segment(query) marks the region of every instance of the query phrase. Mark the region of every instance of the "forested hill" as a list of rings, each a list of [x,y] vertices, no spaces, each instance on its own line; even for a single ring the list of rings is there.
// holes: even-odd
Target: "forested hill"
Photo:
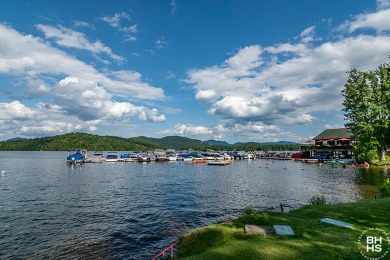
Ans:
[[[113,136],[104,136],[82,133],[69,133],[66,134],[48,137],[36,138],[28,139],[16,138],[0,142],[0,150],[27,151],[65,151],[74,148],[83,148],[92,151],[102,150],[105,151],[142,151],[158,149],[176,149],[174,150],[186,149],[205,150],[209,148],[216,150],[223,150],[227,149],[236,150],[297,150],[300,148],[300,144],[269,144],[265,145],[260,143],[240,143],[239,145],[223,146],[212,145],[206,142],[189,138],[177,136],[169,136],[161,138],[151,138],[142,136],[129,138],[124,138]]]
[[[178,136],[170,136],[159,139],[155,138],[142,137],[124,138],[112,136],[104,136],[82,133],[71,133],[67,134],[40,138],[26,139],[13,139],[6,141],[0,142],[0,150],[33,151],[37,151],[41,150],[46,151],[65,151],[74,148],[83,148],[91,151],[102,150],[107,151],[111,150],[118,151],[141,151],[159,149],[180,149],[184,147],[192,147],[201,148],[206,146],[202,141]]]

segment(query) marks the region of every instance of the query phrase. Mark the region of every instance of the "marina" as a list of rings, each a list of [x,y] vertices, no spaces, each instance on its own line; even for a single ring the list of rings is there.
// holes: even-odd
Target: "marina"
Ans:
[[[0,255],[7,259],[42,259],[55,258],[80,259],[91,258],[128,259],[150,259],[159,252],[170,245],[186,232],[195,228],[235,218],[241,215],[245,207],[250,205],[257,210],[280,211],[280,204],[284,205],[285,211],[305,205],[312,196],[323,194],[330,203],[357,201],[365,197],[374,197],[376,188],[388,174],[384,169],[347,168],[326,166],[319,167],[315,164],[303,163],[291,160],[271,160],[267,159],[247,160],[235,160],[229,165],[218,167],[210,166],[205,163],[194,164],[183,161],[170,162],[128,163],[121,162],[72,164],[65,164],[66,152],[0,152],[0,164],[4,173],[0,177],[0,234]]]

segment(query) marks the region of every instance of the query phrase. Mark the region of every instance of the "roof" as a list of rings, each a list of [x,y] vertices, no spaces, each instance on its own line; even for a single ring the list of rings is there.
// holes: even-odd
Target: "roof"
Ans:
[[[324,140],[334,138],[334,139],[345,138],[353,138],[353,134],[352,134],[350,129],[344,128],[341,128],[337,129],[327,129],[312,139],[315,140]]]

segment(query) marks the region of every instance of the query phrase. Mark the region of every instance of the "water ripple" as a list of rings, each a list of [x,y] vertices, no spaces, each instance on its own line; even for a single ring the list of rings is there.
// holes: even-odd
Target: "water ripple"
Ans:
[[[138,163],[88,164],[80,166],[67,166],[64,162],[65,152],[0,152],[0,165],[8,171],[0,180],[0,256],[7,259],[148,259],[175,240],[182,234],[198,227],[234,218],[240,215],[245,207],[249,205],[258,210],[279,210],[280,203],[284,204],[287,210],[307,203],[313,195],[323,195],[332,202],[356,201],[362,194],[358,185],[374,186],[383,182],[383,172],[364,172],[354,169],[337,169],[319,168],[314,165],[297,163],[289,161],[277,161],[266,167],[264,160],[234,162],[231,166],[221,167],[213,167],[205,165],[190,165],[182,162],[172,163],[156,163],[142,164]]]

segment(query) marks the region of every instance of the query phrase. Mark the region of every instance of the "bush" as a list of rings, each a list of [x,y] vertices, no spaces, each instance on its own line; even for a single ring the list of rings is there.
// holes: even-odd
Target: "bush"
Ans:
[[[308,201],[314,206],[319,205],[323,205],[327,204],[327,202],[324,196],[314,196]]]
[[[390,197],[390,180],[388,177],[384,182],[379,188],[380,195],[383,197]]]
[[[256,213],[255,209],[251,206],[248,206],[244,208],[244,213],[247,215],[251,215]]]

